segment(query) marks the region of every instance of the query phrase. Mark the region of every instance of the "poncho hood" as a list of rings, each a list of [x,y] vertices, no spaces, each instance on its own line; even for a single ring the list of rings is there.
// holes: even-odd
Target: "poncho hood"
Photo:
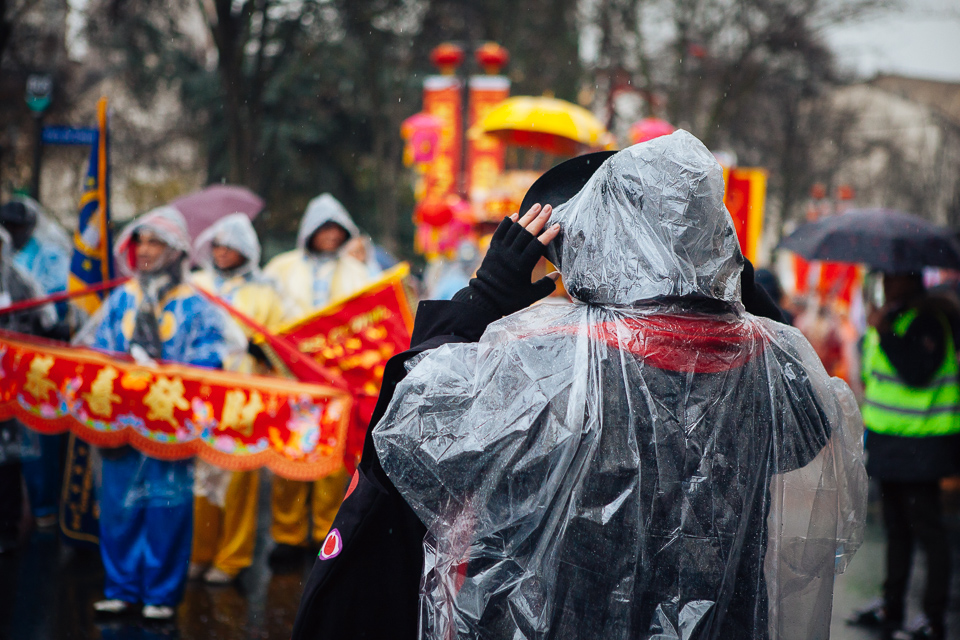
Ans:
[[[259,264],[261,256],[261,246],[255,230],[248,217],[242,213],[235,213],[222,218],[199,235],[194,245],[194,258],[204,269],[214,269],[212,257],[212,248],[214,244],[231,248],[239,253],[246,259],[246,263],[232,273],[259,272]]]
[[[322,225],[328,222],[335,222],[346,230],[350,239],[359,236],[359,230],[350,215],[342,204],[329,193],[324,193],[310,201],[305,212],[300,224],[297,241],[297,247],[302,250],[307,250],[309,240]]]
[[[119,268],[125,275],[132,275],[135,271],[135,258],[133,250],[133,237],[138,231],[148,230],[156,234],[170,247],[183,253],[190,257],[191,249],[191,243],[186,221],[181,212],[170,206],[163,206],[152,210],[129,223],[122,231],[116,243],[115,254]]]
[[[561,236],[549,256],[562,272],[567,290],[579,301],[601,305],[630,306],[652,299],[673,296],[707,297],[731,303],[740,301],[740,272],[744,264],[733,223],[723,203],[724,187],[721,167],[704,145],[684,130],[630,147],[605,160],[580,192],[555,210],[552,220],[561,224]]]
[[[11,257],[13,250],[12,236],[0,225],[0,263]]]

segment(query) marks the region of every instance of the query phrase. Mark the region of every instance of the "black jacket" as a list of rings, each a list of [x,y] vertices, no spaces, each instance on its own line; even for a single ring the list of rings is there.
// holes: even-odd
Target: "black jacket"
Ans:
[[[321,551],[332,551],[330,559],[318,558],[303,593],[292,636],[295,640],[320,638],[399,639],[416,638],[420,579],[422,574],[424,526],[391,483],[382,469],[369,429],[365,440],[362,458],[332,527],[331,536],[339,536],[339,542],[328,539]],[[386,366],[380,396],[370,424],[375,425],[383,415],[398,383],[407,373],[406,362],[423,352],[449,342],[477,342],[489,324],[499,318],[498,314],[466,303],[435,301],[420,302],[410,349],[393,357]]]

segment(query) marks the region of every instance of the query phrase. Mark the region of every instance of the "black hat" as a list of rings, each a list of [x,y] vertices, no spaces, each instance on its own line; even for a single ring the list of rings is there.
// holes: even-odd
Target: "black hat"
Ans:
[[[616,151],[600,151],[579,156],[563,162],[553,167],[537,179],[525,194],[520,207],[520,214],[523,215],[529,208],[538,203],[544,206],[548,204],[555,208],[569,200],[581,190],[605,160],[616,153]],[[552,242],[547,251],[547,258],[559,268],[560,264],[559,247],[560,237]]]
[[[15,200],[6,203],[0,207],[0,222],[5,225],[28,226],[34,226],[37,222],[37,217],[35,212],[33,211],[22,202]]]

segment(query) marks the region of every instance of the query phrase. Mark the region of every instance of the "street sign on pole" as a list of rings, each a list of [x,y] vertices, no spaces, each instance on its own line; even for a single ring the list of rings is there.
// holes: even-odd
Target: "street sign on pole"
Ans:
[[[52,100],[53,84],[53,79],[51,75],[47,74],[30,74],[27,79],[25,98],[29,109],[37,113],[41,113],[49,107]]]
[[[44,144],[63,145],[91,145],[95,143],[97,139],[98,131],[96,128],[80,128],[65,126],[44,126],[42,132],[42,141]]]

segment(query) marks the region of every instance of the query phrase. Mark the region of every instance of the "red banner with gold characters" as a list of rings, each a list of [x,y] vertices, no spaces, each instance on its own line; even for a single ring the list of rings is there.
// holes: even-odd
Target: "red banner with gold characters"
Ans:
[[[394,355],[409,349],[413,318],[402,282],[409,272],[409,266],[404,263],[388,271],[377,281],[347,298],[337,302],[283,329],[279,333],[293,343],[301,352],[309,354],[321,365],[340,372],[355,400],[354,413],[351,420],[344,459],[345,466],[352,473],[362,450],[363,442],[379,393],[386,361]]]
[[[483,202],[487,200],[490,190],[496,186],[496,182],[504,168],[505,144],[498,139],[479,131],[468,136],[467,147],[466,190],[472,201]],[[507,77],[495,75],[480,75],[471,77],[469,81],[469,99],[468,130],[483,118],[510,94],[510,82]]]
[[[434,158],[429,164],[426,171],[424,200],[443,201],[448,195],[457,193],[459,188],[458,182],[461,166],[462,96],[462,83],[456,76],[441,75],[426,77],[424,84],[422,112],[435,117],[440,123],[439,141]]]
[[[766,191],[767,174],[766,170],[755,168],[733,168],[724,170],[725,184],[725,193],[724,202],[732,217],[742,252],[750,261],[756,261],[760,237],[762,232]]]
[[[40,340],[12,332],[0,332],[0,419],[14,417],[42,433],[59,433],[69,430],[93,445],[108,447],[131,445],[154,458],[177,459],[196,456],[229,470],[247,470],[264,466],[289,479],[310,480],[330,473],[341,467],[353,401],[345,391],[319,385],[163,363],[151,368],[95,350]]]

